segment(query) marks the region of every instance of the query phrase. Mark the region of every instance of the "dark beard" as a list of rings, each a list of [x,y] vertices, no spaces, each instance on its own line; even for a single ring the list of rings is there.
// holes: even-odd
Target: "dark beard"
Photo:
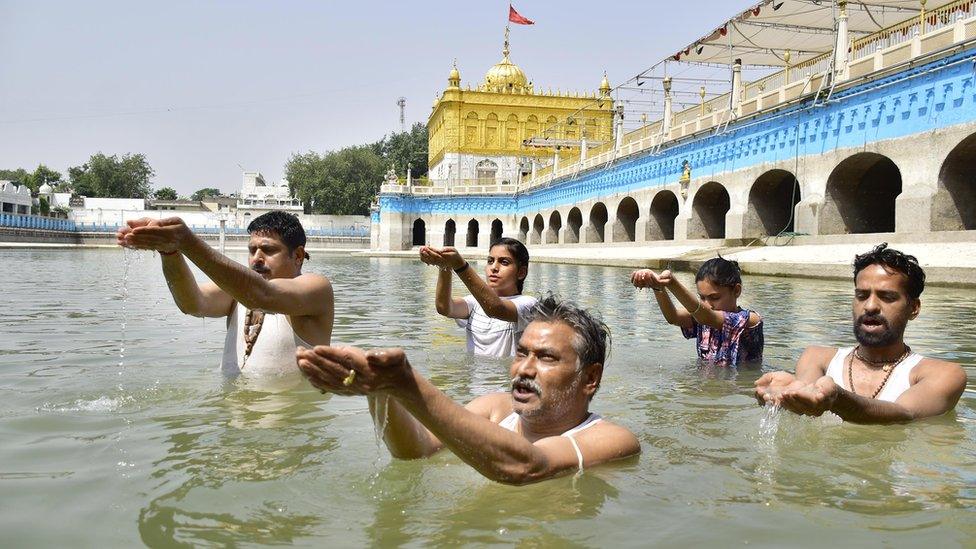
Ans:
[[[883,330],[876,333],[865,332],[862,328],[862,322],[867,316],[863,315],[854,322],[854,334],[859,344],[865,347],[882,347],[890,345],[896,342],[901,338],[903,334],[893,330],[887,320],[883,318],[879,318],[883,325]]]

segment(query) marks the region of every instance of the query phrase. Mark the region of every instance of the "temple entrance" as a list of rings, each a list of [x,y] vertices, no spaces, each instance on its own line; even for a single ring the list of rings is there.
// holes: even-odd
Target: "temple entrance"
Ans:
[[[503,232],[503,224],[498,218],[492,221],[491,227],[490,240],[490,244],[492,245],[497,242],[502,238]]]
[[[422,246],[426,245],[426,229],[424,221],[420,219],[416,219],[413,224],[412,231],[412,246]]]
[[[443,243],[444,246],[449,246],[453,247],[455,245],[456,225],[455,221],[452,219],[445,222],[445,229]]]
[[[469,221],[467,230],[466,239],[466,246],[474,248],[478,246],[479,225],[478,221],[473,219]]]

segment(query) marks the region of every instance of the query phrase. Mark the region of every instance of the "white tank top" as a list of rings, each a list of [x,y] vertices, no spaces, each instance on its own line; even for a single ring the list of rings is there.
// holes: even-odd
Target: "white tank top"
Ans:
[[[590,413],[586,419],[574,428],[566,431],[560,435],[569,439],[575,451],[578,461],[578,470],[583,471],[583,458],[577,442],[573,436],[574,434],[587,428],[601,421],[602,417],[595,413]],[[517,432],[517,428],[519,416],[515,411],[498,423],[500,426],[513,432]]]
[[[266,313],[257,339],[245,364],[243,363],[245,344],[243,333],[246,308],[237,302],[229,319],[222,360],[222,371],[227,375],[233,376],[242,375],[249,377],[278,376],[299,373],[295,354],[297,346],[314,347],[295,334],[285,314]]]
[[[882,390],[875,399],[894,403],[910,386],[910,376],[912,369],[925,357],[913,352],[896,366],[890,377]],[[826,372],[840,387],[853,391],[847,384],[844,367],[849,354],[853,351],[853,347],[839,349],[830,362]]]

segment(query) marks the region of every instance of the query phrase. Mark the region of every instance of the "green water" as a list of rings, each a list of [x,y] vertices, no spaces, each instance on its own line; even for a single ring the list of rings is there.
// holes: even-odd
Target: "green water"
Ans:
[[[507,487],[487,481],[448,453],[422,461],[394,461],[377,442],[364,398],[324,397],[301,382],[296,388],[262,386],[222,378],[218,368],[224,322],[184,317],[171,302],[156,257],[137,252],[128,267],[124,358],[120,359],[124,257],[120,250],[1,251],[0,295],[7,301],[0,322],[0,534],[1,546],[346,545],[409,545],[712,546],[745,545],[830,547],[860,544],[899,546],[971,546],[976,535],[976,402],[972,380],[956,414],[907,426],[881,427],[846,425],[835,419],[772,415],[755,405],[750,388],[760,372],[702,368],[692,359],[692,344],[662,321],[650,294],[635,292],[624,269],[537,264],[531,266],[526,293],[552,289],[602,311],[615,341],[602,386],[591,409],[633,429],[644,448],[639,459],[527,487]],[[505,385],[506,361],[475,361],[463,354],[463,333],[433,310],[436,271],[415,261],[319,256],[308,267],[333,279],[337,304],[334,341],[365,346],[404,346],[413,364],[453,397],[463,401]],[[806,344],[850,344],[850,285],[845,282],[747,278],[743,301],[766,315],[766,369],[790,368]],[[964,363],[976,381],[976,309],[971,290],[929,288],[923,295],[923,313],[909,328],[908,341],[918,352]]]

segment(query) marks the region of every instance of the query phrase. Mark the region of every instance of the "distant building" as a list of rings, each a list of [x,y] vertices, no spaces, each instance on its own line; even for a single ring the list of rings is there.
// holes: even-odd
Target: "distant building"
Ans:
[[[216,213],[223,212],[232,213],[236,212],[238,199],[235,197],[228,197],[223,196],[219,197],[208,197],[201,200],[201,205],[207,210]]]
[[[30,190],[26,185],[18,185],[13,182],[4,180],[0,182],[0,210],[4,213],[30,214],[33,201]]]
[[[208,211],[201,201],[197,201],[185,199],[167,200],[159,199],[148,200],[148,210],[162,210],[188,212],[195,212]]]
[[[281,210],[298,215],[302,214],[304,210],[301,202],[291,195],[287,180],[283,179],[276,185],[269,185],[259,172],[244,172],[242,188],[237,201],[237,209],[236,216],[240,225],[246,227],[251,219],[272,210]]]

